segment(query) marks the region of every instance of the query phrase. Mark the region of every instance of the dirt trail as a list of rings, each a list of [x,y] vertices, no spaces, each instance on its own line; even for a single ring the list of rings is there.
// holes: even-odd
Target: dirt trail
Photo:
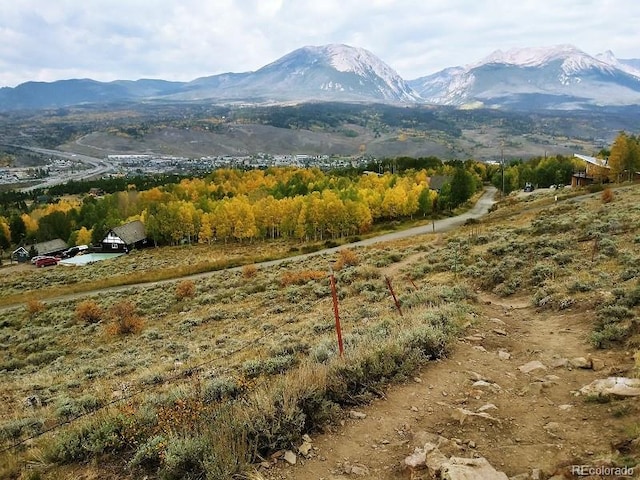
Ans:
[[[344,424],[325,434],[312,437],[312,456],[306,459],[299,455],[297,464],[292,466],[280,461],[276,466],[260,471],[268,479],[335,479],[360,478],[387,480],[410,477],[402,468],[403,460],[435,433],[451,440],[452,452],[458,456],[483,456],[497,469],[513,476],[541,469],[545,479],[562,464],[593,464],[601,457],[611,453],[613,444],[625,436],[625,425],[638,416],[638,401],[632,399],[602,404],[576,396],[572,393],[595,379],[606,377],[611,366],[631,365],[632,360],[623,352],[594,351],[586,341],[590,326],[584,319],[584,312],[569,309],[564,312],[536,311],[525,298],[508,300],[482,294],[477,302],[483,314],[456,343],[449,357],[424,367],[410,383],[390,388],[385,397],[357,410],[367,415],[364,419],[346,419]],[[554,365],[576,357],[595,358],[603,363],[597,370]],[[462,424],[451,416],[460,407],[477,413],[479,407],[494,404],[486,411],[494,420],[469,416]],[[519,367],[535,359],[547,367],[526,374]],[[486,382],[473,385],[478,378]]]

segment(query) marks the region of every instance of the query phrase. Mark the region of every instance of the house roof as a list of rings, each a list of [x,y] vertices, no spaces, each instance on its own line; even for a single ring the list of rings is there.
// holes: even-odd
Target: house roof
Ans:
[[[586,162],[602,168],[610,169],[610,167],[607,163],[607,160],[605,160],[598,158],[580,154],[574,154],[574,157],[578,158]]]
[[[12,252],[12,255],[16,255],[19,252],[23,252],[27,254],[28,254],[28,252],[26,248],[22,246],[20,246]]]
[[[429,178],[429,189],[439,191],[445,183],[450,183],[453,177],[445,175],[435,175]]]
[[[146,238],[145,228],[143,223],[141,221],[137,220],[114,228],[112,229],[113,233],[121,239],[128,245],[133,244]]]
[[[45,255],[68,249],[67,243],[63,240],[58,238],[58,239],[33,244],[34,249],[38,252],[39,255]]]

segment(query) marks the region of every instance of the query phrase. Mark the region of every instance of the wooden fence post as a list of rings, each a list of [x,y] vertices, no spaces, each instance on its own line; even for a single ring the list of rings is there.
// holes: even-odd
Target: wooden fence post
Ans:
[[[331,289],[333,302],[333,309],[334,313],[336,330],[337,336],[338,346],[340,357],[342,357],[344,353],[340,319],[339,317],[338,302],[336,287],[335,277],[333,273],[331,273],[330,276]]]
[[[400,304],[396,296],[394,291],[390,280],[389,277],[385,276],[385,281],[386,279],[387,286],[393,298],[396,307],[401,317],[403,315]]]

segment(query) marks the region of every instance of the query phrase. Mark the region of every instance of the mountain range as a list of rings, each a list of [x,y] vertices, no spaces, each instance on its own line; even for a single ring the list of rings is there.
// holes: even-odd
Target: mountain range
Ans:
[[[124,80],[101,82],[89,79],[76,79],[51,82],[27,82],[14,87],[0,88],[0,111],[55,108],[86,104],[108,104],[124,102],[186,102],[203,101],[228,104],[277,104],[316,101],[335,101],[413,105],[420,104],[446,105],[461,108],[491,108],[521,110],[558,110],[640,105],[640,59],[617,59],[611,51],[592,56],[571,45],[514,49],[505,52],[498,50],[474,64],[448,68],[436,73],[411,80],[404,80],[391,67],[367,50],[340,44],[302,47],[253,72],[220,74],[184,82],[144,79],[133,81]]]

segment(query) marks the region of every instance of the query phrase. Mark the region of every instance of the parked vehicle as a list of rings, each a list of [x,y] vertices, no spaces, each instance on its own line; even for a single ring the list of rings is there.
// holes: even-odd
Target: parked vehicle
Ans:
[[[72,247],[66,250],[62,253],[63,258],[71,258],[88,250],[89,247],[86,245],[80,245],[78,246]]]
[[[532,192],[534,189],[534,187],[532,183],[527,182],[525,185],[524,190],[524,192]]]
[[[48,255],[36,255],[30,259],[31,263],[35,265],[37,261],[37,260],[48,257],[46,256]]]
[[[43,267],[57,265],[58,263],[58,258],[50,256],[44,256],[35,261],[35,266],[41,268]]]

